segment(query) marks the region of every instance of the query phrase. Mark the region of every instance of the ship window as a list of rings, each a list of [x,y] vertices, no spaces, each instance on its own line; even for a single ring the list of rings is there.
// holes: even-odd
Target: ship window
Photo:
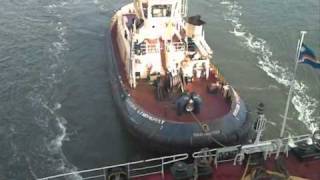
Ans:
[[[135,72],[136,79],[140,79],[141,77],[141,76],[140,72]]]
[[[173,5],[153,5],[152,8],[152,17],[170,17],[171,15],[171,6]]]

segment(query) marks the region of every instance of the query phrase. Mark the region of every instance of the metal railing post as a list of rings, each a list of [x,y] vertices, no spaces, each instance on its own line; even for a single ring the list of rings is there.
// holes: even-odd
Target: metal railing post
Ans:
[[[127,167],[127,173],[128,179],[132,178],[130,176],[130,164],[128,164]]]
[[[163,180],[164,178],[164,159],[162,157],[161,162],[161,174]]]
[[[103,169],[104,179],[107,180],[106,171],[106,169]]]

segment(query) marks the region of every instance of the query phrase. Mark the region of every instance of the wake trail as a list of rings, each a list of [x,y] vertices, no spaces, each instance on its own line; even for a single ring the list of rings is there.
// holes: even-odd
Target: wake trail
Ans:
[[[229,32],[240,39],[242,44],[243,45],[248,48],[248,50],[257,55],[258,67],[264,71],[267,75],[275,80],[280,84],[289,87],[290,84],[292,71],[285,67],[277,60],[272,57],[272,52],[268,44],[264,39],[257,37],[246,29],[246,27],[242,24],[240,20],[242,13],[242,6],[236,1],[223,1],[219,3],[225,7],[229,10],[224,14],[224,19],[232,24],[233,30]],[[311,132],[313,132],[318,129],[316,122],[316,118],[314,115],[317,109],[319,103],[316,98],[312,97],[307,94],[309,87],[305,83],[295,80],[294,85],[294,93],[291,102],[298,113],[298,120],[304,123]]]

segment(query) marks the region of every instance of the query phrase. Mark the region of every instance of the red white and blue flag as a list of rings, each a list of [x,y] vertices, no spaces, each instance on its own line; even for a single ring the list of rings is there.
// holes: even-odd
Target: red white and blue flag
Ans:
[[[314,68],[320,69],[320,61],[318,60],[317,59],[313,51],[313,50],[308,47],[303,43],[300,50],[298,61],[301,63],[308,64],[312,66]]]

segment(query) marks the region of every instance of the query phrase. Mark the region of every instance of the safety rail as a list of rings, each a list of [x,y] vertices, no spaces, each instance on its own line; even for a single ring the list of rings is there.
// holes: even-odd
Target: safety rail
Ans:
[[[288,156],[289,146],[293,147],[295,145],[299,143],[309,143],[313,135],[307,134],[303,135],[293,137],[289,137],[280,139],[275,139],[266,141],[262,141],[257,143],[245,145],[238,145],[212,149],[198,151],[193,153],[192,156],[195,159],[204,159],[204,158],[208,159],[213,158],[215,167],[217,167],[219,163],[231,161],[235,162],[232,164],[236,165],[238,162],[240,165],[245,158],[245,155],[248,155],[256,153],[263,153],[265,159],[266,159],[275,153],[275,159],[277,159],[282,151]]]
[[[141,43],[140,45],[136,46],[134,46],[133,51],[134,51],[136,55],[143,55],[151,53],[159,53],[160,51],[159,47],[155,44],[153,44]]]
[[[185,44],[182,42],[173,42],[172,44],[174,48],[174,49],[176,52],[179,51],[185,51]]]
[[[234,161],[234,159],[239,150],[239,149],[241,146],[242,145],[237,145],[235,146],[231,146],[220,148],[211,149],[207,150],[203,150],[196,152],[193,153],[192,156],[194,159],[213,158],[214,166],[215,164],[216,168],[219,163]]]
[[[142,43],[136,46],[132,46],[134,47],[133,50],[138,55],[142,55],[154,53],[158,53],[160,52],[160,48],[159,44],[149,43]],[[185,44],[182,42],[173,42],[172,45],[172,47],[175,52],[184,51],[185,51]]]
[[[280,152],[286,153],[288,156],[289,146],[292,147],[300,143],[305,143],[309,144],[312,143],[312,135],[308,134],[307,135],[303,135],[292,137],[262,141],[252,144],[231,146],[219,148],[211,149],[207,149],[192,153],[192,157],[196,160],[201,160],[205,159],[209,161],[213,161],[216,168],[219,163],[229,162],[233,162],[235,166],[237,163],[242,164],[242,162],[245,158],[245,155],[250,155],[256,153],[262,153],[265,159],[272,155],[276,154],[275,159],[277,159]],[[186,153],[182,154],[179,154],[168,156],[161,157],[115,165],[108,166],[104,167],[72,172],[63,174],[56,175],[38,179],[39,180],[49,180],[65,178],[70,177],[80,177],[84,180],[92,179],[99,180],[104,180],[109,179],[110,175],[115,174],[115,173],[109,170],[121,169],[123,174],[129,179],[156,174],[160,174],[163,180],[165,177],[165,166],[171,164],[188,159],[189,155]]]
[[[104,167],[85,170],[80,171],[76,171],[68,173],[51,176],[38,179],[39,180],[49,180],[65,178],[70,177],[80,177],[84,180],[92,179],[99,180],[104,180],[108,179],[108,171],[117,168],[121,168],[125,170],[126,175],[128,179],[155,174],[161,174],[162,179],[164,179],[165,173],[164,175],[165,166],[176,162],[185,160],[189,157],[187,153],[179,154],[144,160],[109,166]]]
[[[147,44],[146,50],[148,50],[145,52],[150,53],[159,53],[160,51],[159,46],[158,48],[157,44]]]

